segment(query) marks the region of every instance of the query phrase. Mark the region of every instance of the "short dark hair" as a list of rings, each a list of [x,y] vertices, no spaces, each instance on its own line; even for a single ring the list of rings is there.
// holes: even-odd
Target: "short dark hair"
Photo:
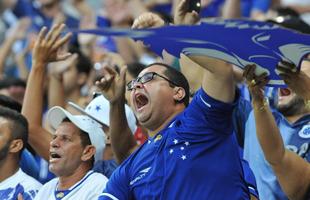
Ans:
[[[28,138],[28,123],[25,117],[21,114],[14,110],[0,106],[0,117],[1,117],[9,121],[10,123],[9,130],[10,128],[11,134],[11,140],[20,139],[23,141],[23,150],[25,146],[26,146]]]
[[[190,89],[189,84],[186,78],[181,72],[174,68],[164,63],[153,63],[149,65],[146,68],[156,65],[162,66],[166,68],[165,72],[164,70],[164,75],[168,77],[167,78],[173,82],[178,86],[183,88],[185,91],[185,97],[181,100],[178,102],[183,103],[184,103],[185,106],[188,106],[189,102],[190,94]]]
[[[12,86],[17,86],[21,87],[26,88],[26,82],[23,80],[19,78],[11,77],[6,77],[0,80],[0,89],[3,89],[8,88]]]
[[[139,74],[139,73],[147,66],[143,64],[138,62],[134,62],[127,64],[127,69],[128,73],[134,77],[135,78],[137,78]]]
[[[76,68],[79,74],[80,73],[86,73],[88,76],[90,72],[92,67],[92,63],[90,59],[84,54],[82,52],[77,46],[73,45],[72,44],[69,48],[69,52],[73,54],[76,53],[78,56],[77,61]]]
[[[0,106],[6,107],[16,111],[20,113],[22,108],[21,104],[10,97],[9,97],[5,95],[0,94]]]

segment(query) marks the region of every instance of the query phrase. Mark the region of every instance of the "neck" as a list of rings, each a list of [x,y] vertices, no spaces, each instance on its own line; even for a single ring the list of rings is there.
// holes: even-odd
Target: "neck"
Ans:
[[[66,190],[73,186],[74,185],[82,179],[87,173],[91,168],[89,167],[84,166],[80,166],[79,168],[75,170],[75,172],[69,175],[60,176],[59,179],[58,190]]]
[[[18,171],[19,167],[19,163],[18,161],[19,159],[15,157],[18,157],[18,155],[14,156],[12,155],[8,155],[4,160],[0,161],[0,182],[4,181],[5,180],[13,175]]]
[[[158,127],[153,129],[151,128],[152,129],[147,129],[147,131],[149,136],[152,137],[158,133],[158,132],[168,125],[169,122],[176,116],[181,112],[184,110],[182,109],[183,110],[178,110],[171,115],[164,121],[162,121],[164,122],[160,124],[162,125],[156,126]]]

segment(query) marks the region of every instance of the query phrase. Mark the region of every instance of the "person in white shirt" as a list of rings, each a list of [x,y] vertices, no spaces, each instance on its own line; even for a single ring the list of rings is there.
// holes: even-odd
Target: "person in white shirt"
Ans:
[[[49,124],[55,131],[52,135],[46,134],[50,145],[46,157],[49,161],[49,170],[57,176],[57,177],[48,182],[44,185],[36,196],[35,200],[60,200],[77,199],[82,200],[97,199],[108,180],[104,175],[92,171],[93,164],[102,158],[102,154],[105,147],[105,136],[101,125],[87,116],[83,115],[73,115],[59,106],[55,106],[49,110],[47,117]],[[71,32],[62,37],[61,35],[64,30],[65,26],[64,24],[55,26],[47,33],[46,27],[40,31],[39,36],[35,43],[33,52],[32,67],[28,82],[32,87],[34,79],[42,76],[37,75],[43,73],[47,64],[50,62],[68,58],[68,54],[64,55],[59,54],[58,49],[70,40]],[[46,145],[46,140],[42,139],[42,143]],[[25,90],[35,90],[30,87]],[[29,101],[29,95],[24,101]],[[29,120],[31,125],[35,122]]]
[[[23,196],[25,200],[29,200],[34,199],[38,191],[42,185],[37,181],[33,178],[24,173],[19,167],[20,155],[24,147],[27,142],[28,134],[28,123],[26,119],[19,113],[13,110],[0,106],[0,200],[8,200],[17,199],[19,194]]]
[[[102,154],[105,144],[104,134],[100,125],[100,124],[85,115],[73,115],[59,106],[55,106],[49,110],[47,118],[52,128],[56,129],[53,139],[50,144],[50,149],[49,170],[54,173],[57,177],[45,184],[39,192],[35,199],[39,200],[43,199],[48,200],[59,200],[74,199],[87,200],[96,199],[100,194],[102,190],[105,186],[108,180],[104,175],[95,172],[91,170],[94,163],[102,158]]]

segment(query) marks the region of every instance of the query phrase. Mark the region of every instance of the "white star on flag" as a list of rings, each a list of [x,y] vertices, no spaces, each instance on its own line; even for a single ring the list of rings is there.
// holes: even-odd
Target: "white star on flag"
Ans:
[[[184,144],[187,146],[189,146],[189,142],[186,141]]]
[[[180,150],[184,150],[184,149],[183,145],[181,148],[180,146]]]
[[[173,141],[174,144],[177,144],[178,142],[177,138],[176,140],[175,138]]]
[[[171,154],[175,151],[173,149],[170,149],[169,153]]]
[[[187,158],[186,155],[182,155],[181,158],[183,160],[185,160]]]

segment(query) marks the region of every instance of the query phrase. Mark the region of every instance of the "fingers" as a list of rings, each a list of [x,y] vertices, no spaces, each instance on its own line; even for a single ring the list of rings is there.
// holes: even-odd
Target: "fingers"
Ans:
[[[72,57],[72,54],[68,52],[68,53],[58,55],[57,57],[57,61],[62,61],[70,58],[71,57],[73,58],[71,59],[76,59],[77,58],[77,54],[76,56],[73,55]]]
[[[178,14],[181,15],[182,15],[186,13],[188,8],[188,4],[187,0],[181,0],[179,4],[177,5],[176,12],[180,13]]]
[[[291,69],[295,69],[296,68],[295,64],[288,62],[284,60],[281,60],[278,65],[278,66],[282,66],[281,65],[287,68]]]
[[[61,26],[57,26],[57,28],[53,31],[52,32],[52,33],[49,40],[46,40],[49,42],[49,46],[50,46],[55,43],[60,36],[62,31],[64,30],[65,26],[64,24],[59,25]]]
[[[39,44],[43,41],[44,37],[45,36],[47,31],[47,27],[44,26],[40,31],[37,39],[37,43],[39,43]]]
[[[55,43],[54,44],[52,48],[52,51],[54,51],[58,49],[62,46],[69,41],[72,35],[72,33],[67,33],[64,37],[60,39]]]
[[[244,76],[246,80],[249,81],[253,80],[255,77],[255,70],[256,66],[253,64],[254,65],[249,65],[245,66],[243,74],[243,78]]]
[[[101,81],[96,81],[96,83],[95,83],[100,89],[104,91],[105,90],[109,89],[115,78],[117,74],[117,72],[111,68],[109,67],[103,67],[102,72],[103,77],[99,80]]]
[[[148,28],[153,27],[157,27],[162,26],[164,25],[164,21],[157,15],[149,12],[150,13],[145,13],[141,15],[136,19],[135,19],[133,24],[132,27],[134,29]]]
[[[253,63],[253,65],[247,65],[244,69],[243,76],[245,77],[247,84],[250,89],[258,89],[262,88],[267,84],[269,80],[268,78],[268,74],[265,72],[257,76],[255,75],[255,71],[256,67]]]
[[[47,41],[49,41],[51,38],[56,29],[60,27],[60,24],[57,24],[53,25],[53,26],[46,36],[45,39]]]
[[[17,199],[18,200],[23,200],[23,197],[21,193],[19,193]]]
[[[120,76],[121,80],[125,82],[126,78],[127,66],[126,66],[122,67],[122,68],[120,72]]]

